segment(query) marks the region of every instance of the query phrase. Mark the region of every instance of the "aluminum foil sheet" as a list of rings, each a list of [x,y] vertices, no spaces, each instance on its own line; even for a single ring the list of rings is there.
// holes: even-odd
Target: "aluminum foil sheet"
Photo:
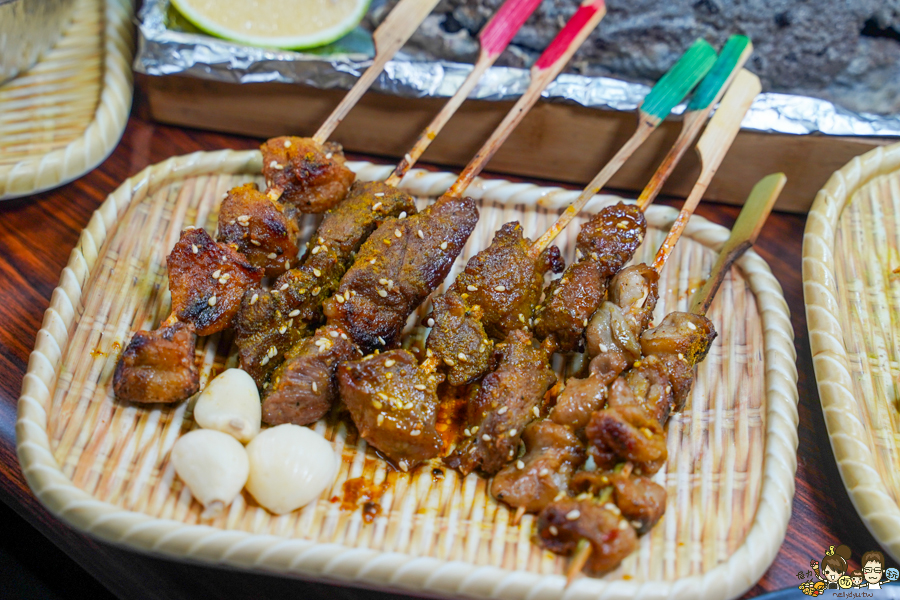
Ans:
[[[278,82],[307,85],[323,89],[338,88],[349,89],[368,64],[375,51],[370,34],[360,27],[331,45],[304,53],[249,47],[211,37],[198,32],[172,10],[168,0],[145,0],[139,15],[139,46],[134,65],[135,71],[151,75],[187,75],[209,80],[237,83]],[[742,123],[743,129],[786,134],[818,134],[846,136],[900,136],[900,115],[886,116],[849,111],[828,101],[809,97],[776,93],[759,94]],[[471,69],[471,65],[450,62],[412,60],[400,54],[389,63],[373,87],[378,91],[405,97],[450,97]],[[605,77],[588,77],[575,74],[562,74],[544,91],[543,98],[568,101],[592,108],[633,111],[649,90],[647,86]],[[517,68],[493,67],[483,77],[470,97],[485,100],[509,100],[517,98],[528,87],[529,71]],[[674,112],[679,113],[684,109],[680,105]]]

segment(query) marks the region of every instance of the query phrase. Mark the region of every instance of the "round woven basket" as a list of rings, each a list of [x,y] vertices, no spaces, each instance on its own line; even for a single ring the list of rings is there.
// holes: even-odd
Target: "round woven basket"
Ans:
[[[832,176],[817,196],[808,218],[803,245],[803,282],[811,349],[819,393],[831,444],[845,486],[855,507],[871,533],[896,561],[900,561],[900,387],[900,252],[900,143],[875,149],[853,160]]]
[[[319,422],[315,426],[344,457],[336,483],[321,498],[302,509],[281,517],[268,514],[246,495],[239,496],[224,516],[202,523],[201,508],[174,474],[168,453],[178,436],[194,427],[190,401],[174,407],[126,405],[113,399],[111,380],[117,356],[133,329],[152,327],[170,310],[164,258],[187,224],[214,229],[222,193],[241,182],[260,181],[260,153],[223,151],[177,157],[148,168],[122,184],[93,216],[61,277],[37,340],[19,402],[18,452],[29,486],[52,512],[76,528],[103,539],[167,557],[429,595],[510,598],[674,598],[686,595],[722,600],[739,596],[764,574],[783,540],[791,507],[797,448],[797,378],[790,320],[781,289],[763,259],[749,251],[729,274],[709,314],[721,334],[699,371],[690,403],[668,425],[669,463],[654,478],[668,489],[667,514],[620,568],[600,579],[582,577],[565,590],[565,560],[531,544],[532,515],[512,527],[510,512],[491,498],[485,479],[448,470],[436,477],[431,464],[406,475],[392,471],[341,423]],[[517,219],[531,236],[547,228],[578,192],[496,180],[480,180],[467,191],[478,201],[481,219],[449,277],[454,277],[473,253],[486,246],[500,224]],[[728,230],[694,217],[661,276],[659,314],[687,306],[691,290],[705,277]],[[379,501],[382,511],[370,525],[362,519],[362,509],[344,510],[339,501],[344,481],[358,477],[391,484]],[[211,336],[198,344],[202,384],[236,359],[228,336]],[[402,184],[423,206],[441,194],[455,178],[454,174],[413,171]],[[647,215],[650,230],[635,260],[648,261],[677,215],[674,209],[652,206]],[[364,163],[350,164],[362,180],[382,179],[392,169]],[[590,214],[584,214],[556,240],[571,259],[578,227]],[[317,220],[309,216],[300,229],[306,237],[312,234]],[[618,199],[595,197],[588,213]],[[553,365],[562,374],[570,367],[560,358]],[[424,335],[422,327],[412,327],[409,336]]]

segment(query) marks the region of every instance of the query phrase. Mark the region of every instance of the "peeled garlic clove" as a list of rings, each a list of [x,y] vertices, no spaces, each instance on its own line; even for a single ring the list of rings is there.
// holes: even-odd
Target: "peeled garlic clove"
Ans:
[[[194,418],[202,428],[218,430],[231,435],[241,442],[246,444],[259,433],[261,425],[261,405],[259,393],[255,383],[249,374],[240,369],[231,368],[226,370],[209,382],[198,398],[194,408]]]
[[[246,448],[250,464],[250,475],[247,481],[246,488],[259,504],[275,514],[287,513],[307,504],[321,494],[334,480],[337,470],[337,458],[330,443],[309,428],[291,424],[282,424],[262,432],[249,443]]]
[[[193,495],[205,508],[202,518],[215,518],[234,500],[246,483],[249,471],[249,462],[247,453],[243,445],[232,436],[215,430],[196,429],[178,439],[172,448],[171,457],[176,473],[185,483]]]

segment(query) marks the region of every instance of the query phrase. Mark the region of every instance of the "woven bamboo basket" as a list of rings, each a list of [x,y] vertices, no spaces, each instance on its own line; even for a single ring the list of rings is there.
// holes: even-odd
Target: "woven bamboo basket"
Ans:
[[[291,514],[273,517],[244,494],[216,521],[200,522],[200,508],[174,473],[168,454],[176,438],[193,427],[190,402],[167,408],[123,404],[114,400],[110,382],[117,358],[132,329],[154,327],[170,310],[164,259],[185,225],[215,229],[218,204],[227,190],[243,181],[260,181],[260,153],[224,151],[177,157],[148,168],[126,182],[96,211],[65,268],[40,331],[19,402],[18,451],[23,470],[33,491],[53,513],[73,526],[105,540],[145,552],[293,576],[447,597],[566,598],[700,597],[720,599],[737,597],[754,584],[773,560],[785,534],[793,497],[797,442],[796,375],[791,325],[781,289],[763,259],[750,251],[729,274],[709,314],[721,334],[699,372],[690,405],[668,423],[669,463],[655,478],[668,489],[667,514],[619,569],[601,579],[582,577],[565,591],[565,561],[530,542],[534,518],[527,515],[518,526],[510,525],[510,512],[490,497],[485,480],[444,469],[440,479],[428,464],[407,475],[392,471],[341,423],[318,422],[315,426],[344,457],[336,482],[315,502]],[[481,220],[449,277],[454,277],[471,255],[487,245],[502,223],[518,219],[532,236],[545,229],[578,192],[496,180],[479,180],[468,192],[479,201]],[[658,314],[687,306],[689,292],[705,277],[728,230],[694,217],[663,274]],[[361,511],[341,508],[342,483],[354,477],[389,485],[379,501],[383,512],[371,523],[364,522]],[[229,337],[222,335],[201,340],[197,350],[203,380],[237,362]],[[402,185],[424,204],[439,196],[456,177],[450,174],[413,171]],[[652,206],[647,215],[651,230],[636,260],[648,260],[675,218],[674,209]],[[392,169],[364,163],[350,164],[362,180],[383,179]],[[557,240],[571,259],[578,221]],[[615,199],[597,196],[588,210],[593,211]],[[309,236],[317,221],[309,216],[302,230]],[[561,373],[568,368],[560,358],[555,366]],[[423,335],[413,325],[410,336]]]
[[[133,37],[131,19],[134,10],[130,0],[76,0],[72,21],[55,46],[33,67],[0,87],[0,200],[25,196],[56,187],[79,177],[100,164],[115,147],[125,128],[132,99],[132,79],[131,66]]]
[[[900,561],[900,342],[900,162],[900,144],[879,148],[856,158],[832,176],[817,196],[806,225],[803,248],[803,283],[812,354],[826,425],[841,475],[855,508],[873,535],[895,560]]]

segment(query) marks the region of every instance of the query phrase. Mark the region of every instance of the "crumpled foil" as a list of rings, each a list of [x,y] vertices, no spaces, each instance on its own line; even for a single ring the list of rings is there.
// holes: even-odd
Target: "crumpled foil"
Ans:
[[[150,75],[187,75],[209,80],[237,83],[277,82],[307,85],[321,89],[338,88],[349,89],[370,63],[374,48],[370,34],[361,27],[331,45],[311,51],[297,52],[250,47],[207,36],[197,31],[171,8],[168,0],[145,0],[139,15],[139,45],[134,64],[135,71]],[[809,97],[776,93],[763,93],[758,96],[742,123],[743,129],[786,134],[818,134],[846,136],[900,136],[900,115],[886,116],[849,111],[828,101]],[[404,97],[450,97],[471,70],[471,65],[451,62],[411,60],[401,53],[388,64],[373,86],[375,90]],[[634,111],[649,90],[647,86],[605,77],[588,77],[575,74],[562,74],[543,91],[543,98],[570,101],[586,107],[626,111]],[[469,97],[484,100],[512,100],[521,95],[529,84],[529,71],[520,68],[492,67],[482,78]],[[672,112],[681,113],[683,104]]]

